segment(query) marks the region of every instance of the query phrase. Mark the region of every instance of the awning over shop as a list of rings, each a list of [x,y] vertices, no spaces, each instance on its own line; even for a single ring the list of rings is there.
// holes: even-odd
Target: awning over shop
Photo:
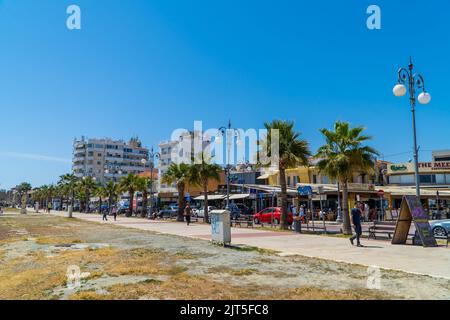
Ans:
[[[270,175],[266,173],[267,174],[264,174],[260,176],[257,178],[255,179],[260,180],[264,180],[269,178],[270,176]]]
[[[245,199],[249,197],[251,195],[249,194],[234,194],[230,195],[229,199],[232,200]]]
[[[208,200],[221,200],[225,198],[225,195],[208,195]],[[205,200],[205,196],[203,195],[201,195],[196,197],[195,196],[194,200],[203,201]]]

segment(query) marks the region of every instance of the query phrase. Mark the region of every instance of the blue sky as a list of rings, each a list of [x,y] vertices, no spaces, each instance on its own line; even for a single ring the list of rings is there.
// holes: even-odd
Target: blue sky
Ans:
[[[374,138],[372,144],[391,161],[406,161],[412,157],[411,115],[407,99],[396,99],[392,94],[398,67],[408,64],[409,55],[413,56],[417,71],[423,74],[433,99],[431,105],[418,107],[418,132],[422,160],[430,160],[431,149],[450,149],[450,99],[449,90],[450,58],[449,23],[450,3],[443,1],[371,0],[322,1],[204,0],[70,0],[2,0],[0,4],[0,104],[2,119],[0,126],[0,188],[7,188],[28,180],[35,186],[56,181],[59,175],[69,171],[73,137],[82,136],[123,138],[138,135],[146,146],[157,145],[160,140],[168,139],[174,128],[192,128],[194,120],[202,120],[205,128],[224,126],[231,117],[233,126],[243,128],[261,128],[264,122],[275,118],[296,120],[297,128],[315,151],[323,141],[318,129],[332,126],[335,120],[346,120],[355,125],[364,125]],[[371,4],[380,5],[382,12],[382,30],[373,31],[366,29],[366,8]],[[82,29],[71,31],[66,28],[66,7],[72,4],[80,5],[82,13]]]

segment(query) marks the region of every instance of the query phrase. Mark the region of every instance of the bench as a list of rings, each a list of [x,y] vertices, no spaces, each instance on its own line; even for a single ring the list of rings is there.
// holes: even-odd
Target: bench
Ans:
[[[321,231],[327,232],[326,224],[325,226],[323,223],[323,221],[319,220],[314,220],[314,223],[312,223],[312,220],[308,220],[306,224],[306,229],[308,232],[311,228],[314,233],[317,230],[323,230]]]
[[[231,221],[231,226],[238,227],[236,226],[242,227],[242,225],[245,225],[247,228],[252,227],[253,229],[253,221],[252,217],[248,217],[250,218],[239,218],[232,220]]]
[[[376,240],[376,234],[387,234],[389,238],[390,239],[391,239],[391,235],[394,234],[396,228],[396,224],[395,222],[385,221],[375,221],[374,220],[373,225],[369,226],[368,233],[369,233],[368,238],[369,240],[372,236],[374,240],[375,238]]]

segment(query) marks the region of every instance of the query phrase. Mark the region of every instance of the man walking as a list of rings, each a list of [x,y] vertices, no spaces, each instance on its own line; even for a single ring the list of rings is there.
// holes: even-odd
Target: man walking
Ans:
[[[111,214],[113,215],[114,219],[114,221],[116,221],[117,215],[117,209],[116,205],[112,205],[111,208]]]
[[[102,213],[103,213],[102,221],[108,221],[107,217],[108,213],[108,210],[104,209]]]
[[[361,219],[361,215],[362,213],[357,202],[356,204],[355,202],[354,207],[351,211],[352,222],[354,226],[355,234],[350,239],[351,244],[354,245],[354,241],[356,238],[357,242],[357,246],[359,247],[363,247],[360,243],[360,237],[362,233]]]
[[[187,203],[187,204],[184,211],[184,215],[186,219],[187,225],[188,226],[189,226],[191,218],[192,210],[189,203]]]

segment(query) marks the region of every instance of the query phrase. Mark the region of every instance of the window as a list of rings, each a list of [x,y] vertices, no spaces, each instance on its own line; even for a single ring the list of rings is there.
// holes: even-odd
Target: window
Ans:
[[[436,179],[435,175],[420,175],[419,182],[420,180],[420,183],[430,184],[434,183],[434,184],[436,183]]]
[[[436,183],[439,184],[444,184],[446,183],[445,180],[446,182],[445,175],[443,174],[436,174]],[[449,181],[450,183],[450,180]]]
[[[322,176],[322,183],[325,184],[329,184],[330,183],[329,180],[328,176]]]
[[[317,175],[313,175],[312,179],[313,177],[312,181],[313,179],[313,184],[317,184]]]
[[[288,176],[287,181],[287,185],[289,185],[290,187],[291,183],[291,178],[292,177]]]

